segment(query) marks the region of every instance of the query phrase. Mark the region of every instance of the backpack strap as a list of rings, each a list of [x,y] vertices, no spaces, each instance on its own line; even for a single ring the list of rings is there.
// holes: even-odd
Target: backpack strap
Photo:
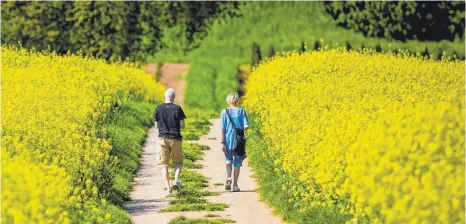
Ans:
[[[226,110],[225,108],[226,112],[226,113],[229,119],[232,124],[232,126],[236,129],[237,129],[235,124],[232,119],[229,113],[228,107]]]

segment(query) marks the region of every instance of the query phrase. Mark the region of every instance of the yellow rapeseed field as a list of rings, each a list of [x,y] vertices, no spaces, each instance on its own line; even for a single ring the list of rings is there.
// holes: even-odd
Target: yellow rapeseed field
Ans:
[[[109,154],[111,147],[109,140],[105,138],[105,131],[101,126],[102,122],[114,108],[127,99],[151,102],[160,101],[163,97],[163,87],[154,81],[134,64],[126,63],[109,64],[101,60],[70,55],[58,56],[53,53],[35,53],[25,50],[2,46],[2,67],[1,100],[2,116],[1,122],[2,134],[2,209],[2,223],[70,223],[69,211],[81,211],[86,201],[97,201],[98,190],[95,182],[104,177],[100,177],[102,168],[113,160]],[[111,217],[107,214],[89,221],[100,221]],[[94,206],[95,213],[98,214],[98,206]]]
[[[259,65],[249,77],[246,88],[245,107],[256,115],[262,126],[261,131],[269,145],[276,166],[287,174],[288,182],[282,188],[295,192],[293,200],[305,205],[300,210],[323,206],[335,206],[343,213],[348,213],[361,220],[369,220],[373,223],[464,223],[465,198],[464,185],[465,114],[464,103],[464,62],[451,60],[433,61],[406,54],[382,54],[367,50],[361,52],[332,49],[299,54],[288,53]]]

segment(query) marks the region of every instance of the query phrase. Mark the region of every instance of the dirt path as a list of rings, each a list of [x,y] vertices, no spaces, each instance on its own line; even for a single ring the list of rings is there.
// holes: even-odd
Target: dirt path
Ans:
[[[221,136],[219,130],[220,124],[219,119],[211,120],[212,125],[210,133],[201,137],[200,141],[193,141],[196,143],[209,146],[211,150],[205,151],[206,153],[204,160],[200,162],[204,167],[199,171],[209,179],[209,186],[207,190],[222,193],[218,196],[208,197],[208,201],[213,202],[225,203],[230,206],[224,211],[211,212],[204,211],[182,212],[159,213],[160,210],[167,207],[170,199],[164,197],[164,185],[159,170],[156,165],[158,137],[157,139],[157,132],[154,128],[150,129],[141,159],[141,167],[134,181],[134,188],[130,195],[131,201],[126,202],[125,207],[132,217],[133,222],[137,224],[156,223],[167,223],[172,219],[177,217],[183,215],[189,218],[200,218],[207,214],[217,214],[225,218],[230,218],[236,220],[238,224],[268,223],[272,224],[281,223],[280,219],[274,216],[264,203],[259,201],[258,193],[255,192],[255,182],[251,176],[251,171],[247,165],[247,159],[242,167],[239,182],[241,192],[234,192],[226,191],[223,186],[215,186],[215,183],[224,183],[225,179],[225,168],[223,152],[219,148]]]
[[[217,214],[234,219],[240,224],[253,224],[257,223],[266,224],[275,224],[282,223],[280,219],[272,214],[271,209],[267,208],[265,204],[259,200],[259,194],[255,191],[256,185],[255,180],[251,177],[252,172],[248,165],[248,158],[243,162],[238,183],[238,184],[242,192],[236,192],[226,191],[223,186],[215,186],[215,183],[224,183],[226,179],[226,172],[225,168],[224,155],[220,148],[221,135],[220,128],[220,119],[215,119],[210,121],[212,124],[210,132],[202,138],[196,143],[209,146],[211,150],[207,151],[203,161],[201,162],[204,166],[200,172],[209,178],[209,189],[207,190],[222,193],[218,196],[209,197],[208,200],[211,202],[225,203],[231,206],[222,212],[211,212]]]
[[[157,131],[154,127],[149,130],[146,139],[140,161],[140,167],[134,181],[133,191],[129,194],[131,200],[126,202],[124,206],[132,217],[132,222],[136,224],[164,224],[177,217],[183,215],[189,218],[201,218],[207,214],[217,214],[224,218],[230,218],[235,220],[240,224],[252,224],[259,223],[264,224],[271,223],[269,224],[281,223],[280,219],[272,215],[271,210],[266,207],[264,203],[259,201],[259,197],[255,190],[256,185],[251,175],[251,171],[247,165],[248,160],[245,161],[241,170],[239,185],[241,192],[234,192],[226,191],[223,186],[216,186],[215,183],[224,183],[226,178],[225,164],[223,152],[219,149],[221,136],[219,119],[211,120],[212,125],[209,133],[201,137],[200,141],[192,141],[196,143],[209,146],[211,150],[205,151],[204,160],[200,161],[203,166],[202,170],[197,170],[209,179],[209,186],[207,190],[221,193],[219,196],[208,197],[207,200],[211,202],[225,203],[230,206],[224,211],[218,211],[214,212],[208,211],[178,212],[160,213],[161,209],[168,207],[170,199],[165,197],[165,192],[164,185],[160,170],[157,166],[158,146],[158,135]],[[167,88],[174,88],[176,92],[175,103],[182,105],[186,83],[185,80],[189,65],[185,64],[164,64],[162,73],[161,82]]]
[[[176,104],[183,106],[184,98],[184,94],[186,83],[186,76],[189,68],[189,64],[164,64],[162,68],[162,72],[161,83],[167,88],[171,88],[175,89],[176,94],[175,101]]]

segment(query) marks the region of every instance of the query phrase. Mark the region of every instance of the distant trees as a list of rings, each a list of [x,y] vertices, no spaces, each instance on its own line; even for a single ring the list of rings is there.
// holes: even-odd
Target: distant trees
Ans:
[[[183,35],[179,38],[184,38],[189,44],[186,50],[197,47],[198,41],[206,35],[209,24],[216,18],[222,18],[236,15],[236,10],[240,3],[236,2],[133,2],[129,1],[117,2],[113,1],[61,2],[1,2],[2,18],[2,42],[8,44],[20,44],[24,47],[40,50],[50,49],[58,53],[79,52],[106,59],[117,58],[135,60],[143,60],[149,55],[153,55],[165,45],[161,40],[164,34],[164,30],[169,27],[178,26],[182,27]]]
[[[430,2],[412,1],[334,1],[322,3],[326,11],[342,26],[362,33],[366,36],[381,37],[404,41],[410,39],[424,41],[454,40],[455,38],[464,39],[465,15],[465,5],[464,1],[434,1]]]

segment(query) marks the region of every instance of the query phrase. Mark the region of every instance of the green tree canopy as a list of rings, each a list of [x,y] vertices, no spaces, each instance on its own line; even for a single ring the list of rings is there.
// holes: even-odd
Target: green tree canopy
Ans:
[[[323,2],[324,9],[336,20],[339,25],[362,33],[366,36],[381,37],[404,41],[409,39],[414,40],[427,41],[454,40],[455,38],[464,39],[465,13],[465,6],[464,2],[440,1],[425,2],[419,1],[339,1],[337,2]]]
[[[106,59],[117,58],[135,60],[144,60],[147,56],[156,54],[158,50],[164,46],[162,39],[165,29],[175,26],[181,26],[183,34],[179,36],[189,44],[187,50],[197,47],[198,39],[203,38],[206,34],[210,23],[216,18],[235,15],[235,11],[240,3],[236,2],[139,2],[125,1],[121,2],[93,1],[83,2],[78,1],[74,2],[1,2],[2,18],[2,43],[15,45],[20,44],[24,47],[40,50],[50,49],[59,53],[78,52]]]

